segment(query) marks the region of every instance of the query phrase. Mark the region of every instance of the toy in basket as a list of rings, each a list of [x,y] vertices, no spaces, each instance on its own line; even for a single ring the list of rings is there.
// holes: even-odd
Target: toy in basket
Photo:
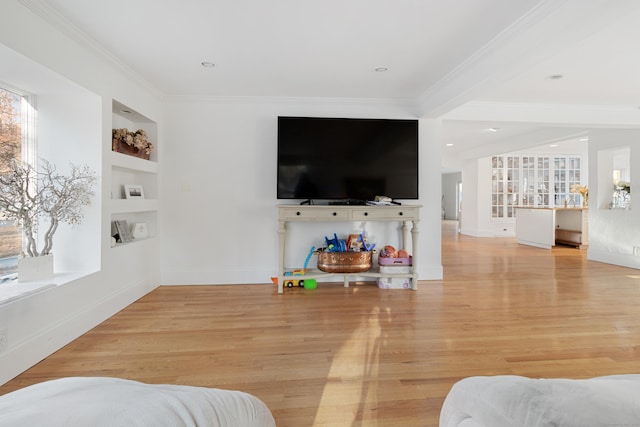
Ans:
[[[396,250],[393,246],[387,245],[382,249],[378,258],[378,263],[380,266],[380,273],[389,274],[410,274],[412,271],[412,258],[406,250]],[[411,289],[413,279],[408,277],[384,277],[378,279],[378,287],[382,289]]]
[[[334,232],[334,239],[329,239],[325,237],[326,247],[316,252],[318,256],[318,269],[325,272],[334,273],[356,273],[368,271],[372,266],[372,254],[376,252],[373,249],[376,244],[368,244],[363,234],[350,236],[348,240],[340,240]],[[360,244],[355,244],[353,240],[357,240]]]
[[[378,258],[378,262],[380,266],[412,266],[412,258],[407,251],[403,249],[397,251],[392,245],[386,245],[381,251]]]
[[[315,279],[311,279],[297,278],[297,277],[305,275],[309,261],[315,250],[315,247],[312,247],[305,260],[304,268],[285,272],[284,276],[288,278],[284,280],[283,285],[284,286],[289,288],[293,288],[294,286],[303,287],[306,289],[314,289],[317,287],[317,283]],[[277,278],[271,277],[272,281],[277,285]]]

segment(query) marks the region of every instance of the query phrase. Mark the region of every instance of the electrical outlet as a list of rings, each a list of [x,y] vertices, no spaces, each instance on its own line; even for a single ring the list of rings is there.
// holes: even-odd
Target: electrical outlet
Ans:
[[[8,345],[8,331],[6,328],[2,328],[1,330],[0,328],[0,352],[1,352],[7,349]]]
[[[640,246],[634,246],[633,249],[633,255],[636,256],[640,256]]]

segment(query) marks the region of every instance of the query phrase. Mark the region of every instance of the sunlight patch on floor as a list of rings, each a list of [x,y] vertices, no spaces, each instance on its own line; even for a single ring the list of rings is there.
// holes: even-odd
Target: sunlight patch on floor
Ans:
[[[383,323],[390,320],[390,311],[375,306],[367,316],[363,318],[360,326],[354,330],[350,337],[335,354],[321,398],[314,423],[334,422],[337,414],[346,426],[356,421],[361,414],[376,408],[378,399],[378,381],[380,348],[385,345],[383,329]],[[336,414],[336,408],[342,405],[346,408],[352,408],[357,405],[357,412],[350,410],[346,413]]]

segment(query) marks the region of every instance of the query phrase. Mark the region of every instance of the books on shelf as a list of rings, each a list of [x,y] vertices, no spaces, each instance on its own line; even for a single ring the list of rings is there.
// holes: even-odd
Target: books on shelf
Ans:
[[[128,222],[125,220],[116,220],[112,222],[112,236],[119,235],[116,238],[117,241],[124,243],[132,241],[134,238],[131,232]]]

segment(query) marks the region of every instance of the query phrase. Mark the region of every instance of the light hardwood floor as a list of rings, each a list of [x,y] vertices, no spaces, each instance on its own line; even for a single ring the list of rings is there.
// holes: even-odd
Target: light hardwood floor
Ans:
[[[270,407],[279,426],[437,426],[441,404],[453,383],[466,376],[508,374],[542,377],[582,378],[601,375],[640,372],[640,271],[585,260],[587,251],[564,247],[545,250],[519,245],[511,238],[483,239],[457,235],[452,227],[443,227],[444,281],[422,281],[417,292],[406,290],[380,290],[372,283],[343,288],[341,284],[320,284],[317,290],[291,289],[278,296],[274,285],[160,287],[0,388],[0,395],[40,381],[67,376],[113,376],[153,383],[174,383],[242,390],[256,395]]]

